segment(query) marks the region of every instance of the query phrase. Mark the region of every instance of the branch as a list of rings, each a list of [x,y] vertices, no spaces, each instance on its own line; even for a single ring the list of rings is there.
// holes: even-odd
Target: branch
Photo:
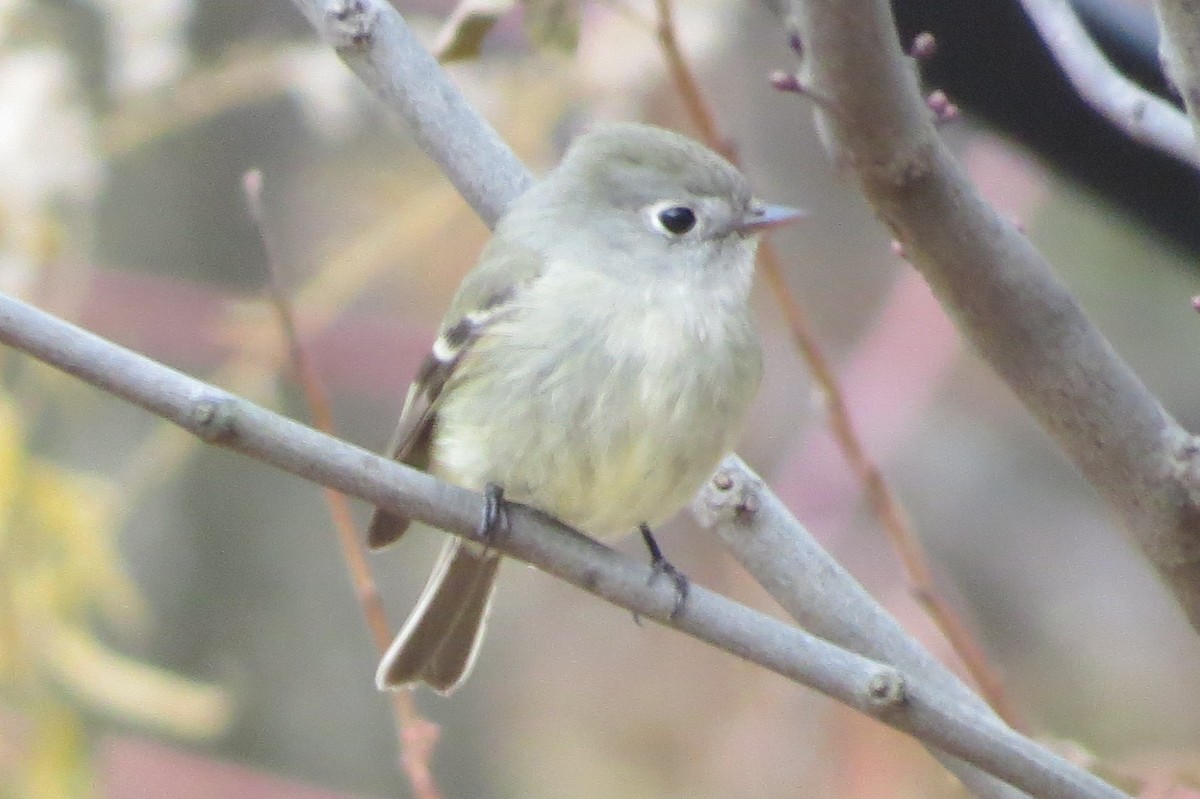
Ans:
[[[815,689],[947,753],[963,759],[1030,794],[1048,799],[1118,799],[1125,794],[963,703],[950,698],[925,679],[861,657],[695,585],[682,612],[675,614],[676,592],[672,582],[654,579],[654,570],[529,509],[514,505],[508,514],[510,528],[487,543],[496,550],[537,567],[595,595]],[[114,344],[12,298],[0,294],[0,341],[183,427],[206,442],[252,456],[289,472],[464,537],[474,537],[483,509],[483,497],[294,422]]]
[[[730,455],[693,501],[693,511],[702,524],[712,527],[734,555],[791,617],[807,630],[846,649],[921,676],[947,696],[982,715],[993,716],[995,710],[917,642],[871,595],[861,584],[828,554],[755,473],[736,457]],[[1013,796],[1013,789],[957,761],[950,761],[944,754],[934,751],[934,755],[978,797]]]
[[[456,188],[489,227],[493,226],[509,203],[533,183],[533,177],[498,135],[447,79],[443,70],[417,38],[396,10],[380,0],[293,0],[305,16],[349,68],[387,105],[406,121],[420,148],[436,162]]]
[[[456,91],[421,49],[411,44],[413,38],[399,14],[385,4],[340,0],[330,3],[328,19],[321,13],[325,5],[317,0],[295,0],[326,38],[339,48],[343,58],[378,95],[415,126],[428,129],[437,125],[439,120],[424,119],[421,115],[438,104],[429,101],[427,95],[437,96],[441,102],[455,102]],[[857,615],[842,615],[836,600],[821,607],[822,627],[853,646],[871,638],[871,625],[898,627],[885,613],[868,599],[857,603]],[[486,175],[500,174],[501,180],[493,189],[504,202],[485,202],[475,208],[488,224],[493,224],[505,204],[512,199],[509,187],[528,181],[528,173],[509,152],[492,165]],[[980,796],[1011,796],[1013,791],[962,762],[943,756],[943,762]],[[432,158],[444,167],[457,183],[471,182],[471,175],[462,176],[463,166],[455,161],[460,147],[446,138],[425,136],[423,140]],[[425,65],[418,69],[402,63],[394,64],[397,76],[419,73],[422,80],[404,87],[402,77],[387,77],[387,64],[410,57]],[[930,664],[943,675],[952,677],[913,641],[903,645],[911,651],[910,662]],[[483,142],[480,146],[492,146],[495,134],[482,134],[466,125],[447,134]],[[789,580],[772,565],[754,574],[763,584],[785,585]],[[996,724],[994,718],[979,699],[971,698],[979,723]],[[340,32],[349,21],[358,20],[351,26],[357,33],[348,41]],[[862,590],[847,575],[845,579],[857,592]],[[471,117],[472,123],[483,124],[476,115]],[[970,692],[958,684],[964,695]],[[403,40],[403,46],[390,39]],[[794,607],[794,603],[784,602],[785,606]]]
[[[986,203],[938,137],[919,93],[915,72],[901,50],[886,0],[789,0],[783,11],[790,40],[803,45],[799,82],[825,99],[813,109],[836,158],[854,168],[867,198],[946,307],[963,334],[1124,521],[1145,554],[1170,585],[1195,627],[1200,627],[1200,524],[1195,441],[1162,407],[1089,320],[1028,239]]]
[[[1200,4],[1195,0],[1156,0],[1154,4],[1160,37],[1160,58],[1164,71],[1181,95],[1190,118],[1194,135],[1200,138]]]
[[[1021,0],[1025,11],[1035,25],[1041,38],[1079,95],[1090,105],[1132,139],[1158,149],[1200,170],[1200,149],[1187,117],[1174,106],[1142,88],[1117,71],[1095,44],[1067,0]]]

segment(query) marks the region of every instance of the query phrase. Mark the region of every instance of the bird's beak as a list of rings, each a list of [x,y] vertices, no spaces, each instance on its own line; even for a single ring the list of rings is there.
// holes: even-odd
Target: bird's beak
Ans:
[[[808,213],[804,210],[786,206],[766,204],[755,204],[747,212],[737,227],[738,231],[744,233],[756,233],[790,223],[807,217]]]

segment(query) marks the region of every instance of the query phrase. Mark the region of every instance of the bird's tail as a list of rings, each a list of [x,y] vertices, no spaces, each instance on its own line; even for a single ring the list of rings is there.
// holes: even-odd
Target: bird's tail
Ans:
[[[381,689],[392,689],[421,680],[440,693],[449,694],[462,683],[472,668],[483,636],[484,624],[491,602],[494,582],[500,560],[499,553],[453,537],[444,547],[417,605],[383,658],[376,674],[376,684]]]

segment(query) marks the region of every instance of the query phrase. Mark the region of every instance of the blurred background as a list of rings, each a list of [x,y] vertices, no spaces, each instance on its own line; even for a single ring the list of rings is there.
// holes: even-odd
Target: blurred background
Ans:
[[[6,0],[0,3],[0,287],[151,357],[304,421],[310,419],[267,298],[267,266],[240,190],[244,171],[262,169],[270,227],[305,340],[332,400],[340,436],[382,450],[450,295],[486,240],[487,230],[405,133],[321,44],[288,0]],[[0,797],[406,797],[390,704],[371,684],[377,654],[354,596],[321,489],[234,454],[204,447],[145,413],[5,350],[0,438]],[[760,4],[689,0],[676,6],[682,47],[761,196],[810,209],[808,222],[775,235],[791,288],[812,318],[866,444],[907,506],[948,599],[975,631],[1030,730],[1142,795],[1197,783],[1200,715],[1192,699],[1200,672],[1200,640],[1103,505],[1004,388],[964,346],[918,276],[897,256],[852,183],[822,153],[805,100],[772,91],[764,76],[795,61]],[[616,609],[522,565],[507,563],[482,658],[470,682],[449,700],[419,692],[421,711],[442,728],[432,767],[446,797],[950,797],[962,792],[918,745],[811,692]],[[1116,190],[1067,172],[1019,130],[1000,133],[971,110],[941,128],[988,198],[1025,228],[1116,347],[1184,425],[1196,429],[1200,410],[1185,353],[1195,353],[1195,252]],[[448,67],[455,81],[536,172],[551,166],[573,134],[602,119],[639,119],[693,133],[654,36],[654,4],[622,0],[583,5],[550,35],[508,13],[484,41],[481,56]],[[740,450],[830,551],[930,649],[961,671],[939,634],[910,598],[904,574],[827,431],[822,407],[769,292],[755,295],[768,372]],[[694,580],[782,618],[782,614],[712,537],[683,515],[659,535],[668,557]],[[369,558],[394,627],[411,608],[439,543],[431,533]],[[432,44],[452,7],[427,1],[401,9]],[[934,29],[947,59],[967,49],[957,22],[917,19],[905,25]],[[1083,146],[1096,121],[1064,120],[1051,137]],[[1028,95],[1017,94],[1012,116],[1043,120]],[[643,558],[633,537],[620,547]]]

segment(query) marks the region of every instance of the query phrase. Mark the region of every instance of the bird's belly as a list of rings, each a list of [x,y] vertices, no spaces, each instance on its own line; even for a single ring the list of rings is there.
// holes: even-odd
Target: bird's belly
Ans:
[[[619,436],[595,435],[584,429],[576,431],[581,447],[565,450],[550,459],[532,458],[518,463],[507,483],[510,496],[554,515],[573,526],[598,537],[622,536],[643,522],[654,527],[684,506],[714,468],[724,449],[717,441],[706,444],[694,440],[683,443],[687,431],[660,430],[633,431]]]
[[[757,339],[740,303],[681,301],[678,296],[649,294],[634,302],[626,289],[601,280],[586,306],[559,302],[551,285],[548,297],[531,297],[519,316],[496,326],[475,344],[460,368],[461,382],[447,387],[437,413],[432,444],[431,470],[449,480],[480,491],[488,482],[500,485],[509,499],[534,506],[595,537],[624,535],[641,523],[658,524],[686,504],[728,451],[756,389],[761,368]]]
[[[723,407],[742,404],[741,395],[751,396],[753,385],[745,393],[717,384],[727,376],[680,380],[678,373],[667,375],[642,363],[621,369],[597,356],[597,363],[572,366],[567,375],[556,369],[524,369],[522,377],[498,377],[487,393],[456,392],[438,412],[438,424],[433,443],[433,471],[452,481],[477,490],[490,482],[502,486],[508,499],[536,507],[595,537],[623,535],[642,523],[656,526],[687,503],[729,448],[731,433],[745,407]]]

